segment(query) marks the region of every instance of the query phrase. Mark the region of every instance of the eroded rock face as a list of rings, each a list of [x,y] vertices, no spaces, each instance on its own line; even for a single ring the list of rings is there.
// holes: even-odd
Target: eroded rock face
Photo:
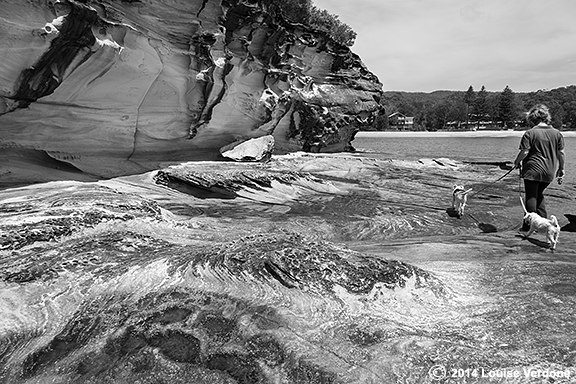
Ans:
[[[154,167],[161,161],[199,159],[218,155],[216,149],[235,141],[269,135],[274,135],[277,152],[296,151],[339,151],[349,149],[355,132],[361,127],[370,124],[377,113],[381,87],[377,78],[364,67],[359,57],[322,34],[285,21],[274,7],[259,1],[178,0],[116,1],[27,1],[5,0],[3,4],[0,46],[4,58],[0,64],[0,145],[45,151],[53,158],[70,163],[86,172],[107,176],[130,173]]]

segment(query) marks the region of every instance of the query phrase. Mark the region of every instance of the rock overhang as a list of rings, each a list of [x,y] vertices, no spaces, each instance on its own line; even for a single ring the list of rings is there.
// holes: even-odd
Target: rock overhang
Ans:
[[[1,30],[7,38],[0,42],[0,48],[9,58],[0,65],[0,145],[43,151],[84,171],[109,177],[158,167],[159,162],[201,159],[232,142],[268,135],[274,135],[277,154],[295,151],[335,152],[350,149],[355,132],[372,124],[380,109],[378,101],[382,93],[382,85],[351,50],[333,41],[324,33],[288,21],[261,2],[173,1],[151,0],[138,2],[52,1],[48,2],[8,3],[5,11],[19,27]]]

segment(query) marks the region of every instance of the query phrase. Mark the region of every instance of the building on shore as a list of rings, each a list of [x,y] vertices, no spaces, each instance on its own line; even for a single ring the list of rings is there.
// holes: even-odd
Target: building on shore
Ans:
[[[389,129],[393,130],[404,131],[412,131],[414,128],[414,117],[410,117],[403,114],[399,112],[396,112],[388,116],[388,121]]]

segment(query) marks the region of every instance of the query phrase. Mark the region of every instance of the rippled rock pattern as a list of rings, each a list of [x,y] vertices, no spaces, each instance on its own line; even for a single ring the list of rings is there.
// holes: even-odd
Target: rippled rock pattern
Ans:
[[[351,140],[359,128],[370,125],[377,114],[382,87],[378,80],[348,48],[339,45],[322,33],[285,21],[276,6],[267,1],[165,0],[142,1],[3,0],[0,28],[0,51],[5,59],[0,63],[0,146],[2,150],[0,177],[11,181],[50,180],[50,175],[29,171],[31,163],[56,170],[69,164],[94,175],[113,176],[157,169],[159,162],[216,158],[219,148],[231,143],[268,135],[274,135],[276,152],[307,151],[333,152],[351,149]],[[50,156],[38,163],[43,154]]]
[[[521,214],[515,189],[517,180],[511,177],[470,198],[468,210],[477,220],[497,226],[497,233],[484,233],[476,221],[465,215],[460,220],[447,214],[454,179],[478,191],[503,173],[498,166],[465,164],[442,159],[431,161],[379,161],[360,157],[299,153],[273,157],[266,163],[189,162],[146,173],[96,182],[60,181],[0,191],[0,382],[13,383],[347,383],[433,383],[429,370],[438,363],[450,369],[481,368],[488,371],[536,369],[567,372],[572,379],[554,381],[566,384],[575,377],[576,240],[563,230],[556,253],[551,253],[538,235],[529,241],[515,235]],[[549,207],[573,207],[572,199],[564,189],[551,185]],[[476,377],[464,382],[540,383],[542,379],[521,377],[517,380]],[[563,226],[568,221],[556,211]]]

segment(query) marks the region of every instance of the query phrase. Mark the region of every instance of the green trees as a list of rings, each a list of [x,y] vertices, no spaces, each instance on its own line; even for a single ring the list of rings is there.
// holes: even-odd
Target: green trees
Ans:
[[[475,92],[472,85],[470,85],[467,91],[464,96],[464,102],[466,106],[466,127],[468,127],[469,122],[470,118],[471,108],[475,101],[476,97]]]
[[[437,104],[432,108],[430,117],[431,117],[427,123],[427,128],[431,128],[433,130],[437,130],[441,129],[446,126],[449,120],[450,104],[446,101]]]
[[[313,5],[312,0],[260,0],[265,4],[272,7],[276,7],[287,20],[304,24],[326,33],[333,39],[340,44],[350,47],[354,44],[357,34],[351,27],[339,20],[339,16],[320,9]]]
[[[341,44],[349,47],[353,45],[357,35],[355,31],[353,31],[351,27],[339,20],[339,16],[331,14],[325,10],[321,10],[313,5],[310,11],[308,22],[313,28],[326,32],[336,41]]]
[[[517,119],[517,117],[514,92],[507,85],[504,89],[500,95],[499,105],[498,110],[498,118],[502,123],[504,128],[514,128],[514,123]]]
[[[485,122],[488,129],[499,129],[516,128],[522,124],[525,113],[535,104],[544,103],[549,107],[552,115],[552,126],[566,130],[576,130],[576,86],[571,86],[549,90],[543,90],[527,93],[515,93],[508,86],[501,92],[489,92],[484,86],[476,93],[471,85],[467,91],[436,91],[431,93],[413,92],[401,92],[393,91],[384,93],[381,102],[388,115],[397,112],[414,117],[414,128],[431,130],[446,129],[465,129],[465,121],[472,121]]]
[[[477,123],[477,127],[479,127],[481,121],[486,120],[490,120],[489,115],[488,94],[486,90],[484,84],[480,90],[477,94],[474,104],[473,113],[476,119]]]
[[[570,86],[555,89],[548,91],[540,90],[526,94],[522,99],[522,106],[524,110],[528,110],[533,106],[540,103],[546,104],[550,109],[552,117],[552,125],[557,128],[576,129],[576,86]]]
[[[384,107],[381,107],[377,117],[376,117],[374,125],[374,129],[377,131],[385,131],[389,129],[389,125],[388,116]]]
[[[566,111],[565,119],[558,129],[559,128],[564,126],[569,127],[576,127],[576,97],[573,101],[568,101],[562,104],[563,109]]]
[[[475,92],[473,87],[474,86],[470,85],[463,98],[466,110],[465,114],[465,118],[466,122],[465,127],[468,128],[470,120],[475,121],[476,123],[476,127],[479,127],[482,120],[489,120],[489,107],[487,97],[488,97],[487,92],[484,85],[483,85],[478,93]]]
[[[453,129],[457,129],[460,123],[466,119],[466,106],[462,99],[461,94],[452,94],[433,104],[426,106],[424,110],[416,113],[415,115],[415,127],[417,128],[421,127],[427,130],[436,131],[436,130],[445,129],[449,124]]]

